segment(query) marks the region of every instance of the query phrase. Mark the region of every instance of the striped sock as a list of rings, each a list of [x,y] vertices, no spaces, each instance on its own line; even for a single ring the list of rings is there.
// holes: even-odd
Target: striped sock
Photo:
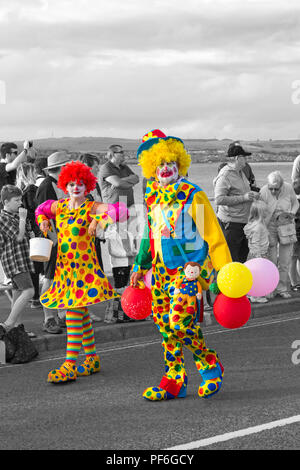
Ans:
[[[68,310],[66,313],[67,338],[66,361],[75,364],[82,344],[83,338],[83,318],[85,311],[82,309],[77,309],[75,310]]]
[[[87,308],[83,318],[83,340],[82,342],[86,356],[95,356],[96,354],[95,342],[94,331],[89,314]]]

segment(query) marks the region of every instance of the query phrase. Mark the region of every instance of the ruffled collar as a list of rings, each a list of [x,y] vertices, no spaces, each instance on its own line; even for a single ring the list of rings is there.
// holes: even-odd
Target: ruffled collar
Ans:
[[[175,183],[166,186],[162,186],[156,181],[149,181],[146,189],[145,196],[145,200],[148,207],[154,203],[157,204],[168,205],[176,199],[183,178],[179,178]]]

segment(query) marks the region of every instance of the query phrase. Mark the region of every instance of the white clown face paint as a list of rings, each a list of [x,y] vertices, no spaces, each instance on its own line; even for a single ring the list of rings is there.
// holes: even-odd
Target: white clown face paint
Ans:
[[[69,194],[71,198],[78,199],[82,199],[85,197],[86,185],[82,182],[70,182],[69,184],[68,182],[67,189]]]
[[[173,162],[164,162],[156,168],[156,177],[160,184],[163,186],[173,183],[177,180],[179,175],[177,162],[171,161]]]

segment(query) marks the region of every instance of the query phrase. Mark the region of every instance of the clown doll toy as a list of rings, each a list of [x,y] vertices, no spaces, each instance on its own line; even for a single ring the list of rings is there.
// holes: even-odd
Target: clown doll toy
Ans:
[[[55,383],[74,381],[79,376],[87,376],[100,371],[100,358],[96,353],[94,332],[88,310],[88,306],[118,297],[99,265],[95,249],[95,236],[98,223],[103,231],[111,224],[119,220],[124,222],[128,217],[128,211],[124,203],[106,204],[91,201],[85,197],[96,187],[96,178],[89,167],[82,163],[73,161],[62,167],[57,184],[64,192],[69,194],[69,198],[63,199],[57,201],[51,200],[46,201],[36,209],[36,219],[42,232],[47,233],[50,228],[50,220],[55,218],[58,242],[58,250],[55,274],[52,285],[40,298],[42,305],[49,308],[66,310],[67,344],[66,359],[60,368],[51,371],[48,376],[48,382]],[[76,366],[77,358],[82,345],[87,359],[82,364]]]
[[[201,267],[198,263],[192,262],[187,262],[184,266],[183,270],[184,272],[184,277],[182,276],[176,279],[175,284],[173,304],[174,302],[173,310],[180,316],[182,312],[192,315],[197,315],[197,308],[199,304],[202,299],[202,288],[200,282],[197,280],[199,276],[201,271]],[[201,310],[201,303],[200,305],[199,312],[200,316],[203,308]],[[184,315],[183,321],[185,318],[185,313]],[[178,317],[177,323],[179,319]]]
[[[155,401],[184,398],[187,392],[187,375],[185,370],[183,349],[187,348],[192,352],[196,367],[201,376],[198,392],[199,397],[207,398],[218,392],[222,383],[224,370],[216,351],[207,348],[200,327],[197,323],[193,305],[186,300],[190,297],[188,292],[173,295],[177,279],[184,276],[183,266],[191,261],[200,265],[198,280],[203,289],[207,289],[218,271],[226,264],[231,262],[231,256],[224,236],[207,196],[201,188],[185,179],[191,160],[182,140],[176,137],[167,136],[159,130],[154,130],[144,136],[142,144],[138,147],[137,156],[145,178],[149,180],[146,188],[145,199],[147,210],[147,219],[139,251],[132,269],[131,284],[136,287],[147,271],[152,268],[152,311],[154,321],[162,337],[165,367],[165,372],[159,385],[148,387],[143,394],[145,399]],[[199,296],[201,292],[196,281],[191,289]],[[186,265],[189,271],[192,265]],[[184,289],[182,284],[177,289]]]

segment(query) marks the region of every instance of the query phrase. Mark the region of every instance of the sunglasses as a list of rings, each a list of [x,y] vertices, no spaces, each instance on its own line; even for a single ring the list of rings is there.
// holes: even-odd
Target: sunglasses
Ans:
[[[16,150],[12,151],[9,153],[12,154],[17,155],[18,153],[18,151]]]

